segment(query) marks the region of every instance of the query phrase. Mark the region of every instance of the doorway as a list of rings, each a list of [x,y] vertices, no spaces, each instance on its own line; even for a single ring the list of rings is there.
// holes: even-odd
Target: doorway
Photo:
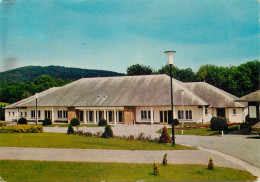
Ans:
[[[225,108],[217,108],[217,116],[224,117],[225,119]]]

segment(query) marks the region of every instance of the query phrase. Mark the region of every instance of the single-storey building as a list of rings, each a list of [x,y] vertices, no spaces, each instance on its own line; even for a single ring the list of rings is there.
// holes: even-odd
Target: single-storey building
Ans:
[[[102,118],[106,119],[109,123],[136,124],[167,124],[171,115],[170,86],[170,76],[164,75],[123,76],[113,77],[83,78],[61,87],[57,87],[51,88],[38,94],[37,104],[38,106],[38,120],[40,121],[45,118],[49,118],[54,122],[69,122],[72,118],[76,117],[83,123],[96,123]],[[245,104],[233,101],[238,98],[205,82],[183,83],[173,78],[173,117],[185,122],[197,122],[195,123],[209,122],[213,116],[219,116],[226,117],[231,122],[243,122]],[[19,119],[20,117],[24,117],[31,121],[36,121],[36,96],[34,95],[6,107],[5,112],[5,120],[10,121]]]

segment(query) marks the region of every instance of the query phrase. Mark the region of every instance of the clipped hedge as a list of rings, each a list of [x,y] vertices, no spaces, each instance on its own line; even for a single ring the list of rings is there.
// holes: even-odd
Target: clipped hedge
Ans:
[[[47,118],[45,118],[42,123],[43,126],[50,125],[52,125],[52,123],[51,119]]]
[[[28,124],[28,122],[26,118],[20,118],[17,123],[18,124]]]
[[[70,125],[75,126],[80,125],[80,120],[79,122],[78,118],[73,118],[70,123]]]
[[[214,131],[219,131],[228,129],[228,125],[226,119],[222,117],[212,117],[211,121],[209,122],[211,123],[210,128]]]
[[[107,121],[106,120],[102,118],[102,119],[99,120],[98,125],[99,126],[106,126],[107,125]]]
[[[38,125],[12,125],[8,126],[0,127],[0,133],[43,133],[43,127]]]

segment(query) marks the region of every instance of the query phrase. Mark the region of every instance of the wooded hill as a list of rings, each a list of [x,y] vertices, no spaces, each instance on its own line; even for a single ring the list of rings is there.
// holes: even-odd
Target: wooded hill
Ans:
[[[49,75],[54,78],[57,79],[61,79],[65,80],[70,79],[76,80],[81,78],[84,77],[100,77],[115,76],[119,76],[124,75],[124,74],[111,71],[101,70],[84,69],[78,68],[73,68],[61,66],[55,66],[51,65],[53,66],[45,66],[47,67],[39,66],[30,66],[22,67],[15,69],[3,72],[0,73],[0,81],[5,80],[3,81],[12,82],[20,82],[33,81],[38,77],[42,75]]]

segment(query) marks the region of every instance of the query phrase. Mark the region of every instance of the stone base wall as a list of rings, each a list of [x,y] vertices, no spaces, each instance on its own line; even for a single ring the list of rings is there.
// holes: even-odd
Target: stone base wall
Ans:
[[[76,113],[75,108],[71,107],[72,108],[68,108],[68,124],[70,124],[71,119],[76,118],[77,117]]]
[[[132,107],[124,107],[124,124],[131,125],[135,124],[134,123],[134,108]]]

